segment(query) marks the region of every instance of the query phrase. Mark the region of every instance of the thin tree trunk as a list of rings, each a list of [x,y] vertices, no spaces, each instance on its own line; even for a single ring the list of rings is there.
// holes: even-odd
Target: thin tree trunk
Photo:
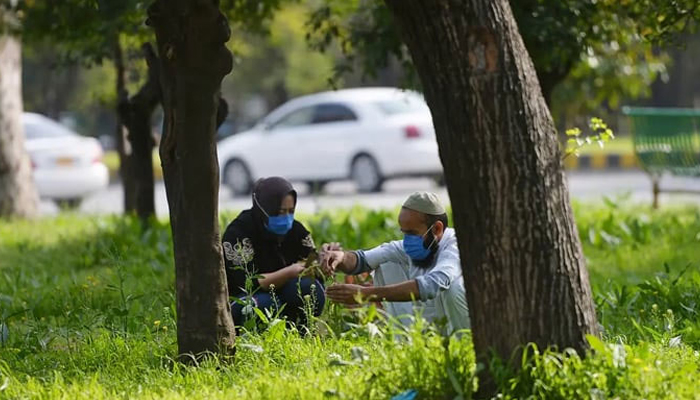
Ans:
[[[541,348],[555,346],[561,349],[570,347],[581,353],[587,348],[586,335],[598,332],[588,275],[569,200],[569,194],[553,122],[540,90],[535,70],[520,36],[507,0],[386,0],[401,30],[415,63],[432,113],[454,215],[470,310],[475,351],[480,362],[488,362],[491,351],[507,361],[526,343],[535,343]],[[491,382],[482,382],[488,388]]]
[[[151,121],[153,113],[158,105],[162,103],[162,95],[160,85],[160,62],[151,44],[147,42],[142,48],[148,67],[148,79],[135,95],[130,98],[122,99],[119,104],[119,116],[127,131],[127,136],[132,152],[129,158],[130,173],[134,191],[133,195],[136,213],[143,225],[147,226],[151,217],[155,216],[155,204],[154,195],[155,189],[153,171],[153,148],[155,144],[151,129]],[[217,128],[222,124],[228,113],[228,106],[224,99],[220,97],[217,112]]]
[[[23,110],[21,82],[21,44],[18,39],[9,35],[0,35],[0,218],[6,218],[15,217],[26,218],[35,216],[38,211],[38,196],[33,179],[31,161],[26,149],[22,117]]]
[[[180,354],[200,354],[204,352],[233,353],[235,334],[228,297],[218,222],[218,203],[219,175],[215,143],[215,134],[222,78],[231,71],[232,57],[225,45],[230,35],[228,23],[219,10],[219,0],[156,0],[148,9],[148,24],[155,29],[161,63],[161,85],[163,97],[164,125],[160,148],[174,244],[176,275],[178,345]]]
[[[117,96],[116,117],[116,129],[115,134],[116,146],[119,158],[119,174],[123,188],[124,199],[124,212],[128,214],[136,211],[136,192],[133,167],[131,161],[133,150],[128,141],[126,129],[120,115],[119,108],[122,101],[128,97],[128,93],[126,87],[126,70],[122,46],[117,35],[114,44],[114,63],[116,71],[116,92]]]
[[[148,78],[137,94],[130,98],[125,98],[120,101],[118,109],[120,118],[128,132],[127,137],[132,150],[128,163],[130,167],[129,178],[133,192],[129,195],[133,200],[134,210],[144,225],[155,215],[153,160],[152,154],[155,143],[151,130],[151,119],[156,107],[161,103],[160,74],[160,63],[151,44],[144,44],[143,51],[148,67]]]

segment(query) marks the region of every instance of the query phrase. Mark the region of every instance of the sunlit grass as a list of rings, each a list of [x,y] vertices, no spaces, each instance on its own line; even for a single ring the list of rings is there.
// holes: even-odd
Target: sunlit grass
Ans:
[[[268,329],[238,337],[238,351],[233,361],[212,359],[196,367],[186,367],[173,361],[176,356],[174,276],[169,228],[164,221],[142,234],[138,221],[119,217],[90,217],[67,215],[27,222],[0,223],[0,398],[51,398],[284,399],[385,399],[409,389],[418,391],[418,398],[470,398],[475,385],[475,363],[469,334],[445,342],[434,328],[419,325],[410,330],[395,330],[376,311],[364,309],[350,315],[334,305],[328,308],[318,323],[324,326],[316,336],[302,336],[273,320]],[[699,378],[700,323],[698,318],[700,291],[700,213],[697,208],[674,208],[656,212],[610,202],[603,206],[575,205],[577,220],[588,263],[605,342],[593,343],[597,353],[585,359],[545,351],[523,364],[520,373],[493,365],[503,398],[647,398],[698,398],[695,388]],[[369,247],[398,236],[394,211],[357,210],[302,217],[318,242],[341,240],[348,248]],[[232,216],[222,216],[222,225]]]

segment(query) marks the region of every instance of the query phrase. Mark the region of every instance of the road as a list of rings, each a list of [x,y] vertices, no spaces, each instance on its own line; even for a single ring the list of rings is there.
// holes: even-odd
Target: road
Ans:
[[[340,182],[329,184],[324,194],[317,196],[308,195],[305,185],[297,185],[300,195],[297,208],[299,212],[312,213],[331,208],[346,208],[358,205],[374,208],[389,208],[397,206],[412,192],[418,190],[427,190],[436,191],[447,204],[448,198],[446,190],[435,185],[430,179],[404,179],[387,182],[383,192],[375,194],[357,194],[350,182]],[[652,198],[650,181],[643,172],[577,172],[569,174],[569,185],[572,198],[584,201],[599,201],[605,196],[612,197],[629,195],[632,202],[650,203]],[[116,183],[105,190],[88,197],[80,207],[80,212],[92,214],[122,213],[122,186]],[[226,188],[222,188],[220,195],[220,210],[241,210],[250,206],[250,198],[232,198]],[[662,187],[677,189],[685,188],[700,191],[700,179],[686,179],[669,177],[662,181]],[[660,200],[662,204],[675,203],[692,203],[700,206],[700,195],[662,194]],[[159,216],[166,216],[168,212],[164,186],[159,182],[156,186],[156,209]],[[50,201],[41,201],[41,212],[45,215],[54,215],[60,210]]]

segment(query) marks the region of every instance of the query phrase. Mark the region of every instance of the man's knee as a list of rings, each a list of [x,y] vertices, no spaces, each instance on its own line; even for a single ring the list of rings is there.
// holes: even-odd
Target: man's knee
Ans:
[[[404,266],[398,263],[392,262],[387,262],[382,264],[374,271],[373,278],[373,283],[375,287],[384,286],[400,283],[410,279]]]
[[[469,312],[466,300],[466,293],[462,282],[457,281],[453,281],[448,289],[441,292],[438,296],[438,300],[445,315],[453,327],[453,328],[458,329],[468,328],[470,324]]]

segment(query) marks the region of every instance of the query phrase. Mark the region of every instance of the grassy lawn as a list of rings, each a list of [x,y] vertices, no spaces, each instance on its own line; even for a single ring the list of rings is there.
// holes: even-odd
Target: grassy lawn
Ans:
[[[211,359],[196,367],[185,367],[173,361],[176,356],[174,278],[169,227],[162,221],[143,234],[135,220],[118,217],[86,217],[67,214],[50,219],[27,222],[0,222],[0,398],[75,399],[127,398],[208,399],[385,399],[409,389],[417,390],[419,398],[452,399],[461,394],[467,400],[475,386],[475,364],[469,334],[444,340],[433,327],[420,324],[405,331],[387,323],[374,308],[350,312],[331,305],[315,323],[316,334],[303,337],[274,320],[262,331],[239,336],[235,362]],[[536,355],[516,373],[493,364],[502,398],[542,398],[699,399],[696,388],[700,375],[700,271],[700,209],[688,207],[655,211],[611,203],[602,206],[574,205],[596,299],[599,320],[604,330],[603,341],[591,340],[595,352],[585,359],[530,348]],[[398,234],[394,211],[354,209],[303,218],[318,243],[338,239],[348,248],[373,246]],[[222,215],[222,224],[232,217]]]

